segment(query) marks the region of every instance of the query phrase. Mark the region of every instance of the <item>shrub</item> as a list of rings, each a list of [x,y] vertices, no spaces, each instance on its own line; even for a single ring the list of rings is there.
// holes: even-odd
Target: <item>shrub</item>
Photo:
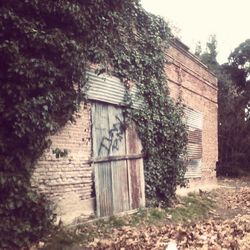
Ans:
[[[182,183],[184,169],[180,156],[184,151],[186,139],[185,129],[181,120],[181,113],[169,97],[164,69],[166,61],[165,53],[171,34],[170,30],[162,18],[147,13],[140,5],[138,0],[125,1],[121,0],[88,0],[84,1],[78,0],[73,1],[63,0],[59,1],[41,0],[2,0],[0,7],[0,136],[1,215],[2,219],[0,230],[1,244],[5,244],[4,248],[26,247],[49,231],[52,218],[45,199],[31,190],[29,178],[32,174],[35,163],[49,143],[46,138],[60,129],[67,121],[72,120],[80,102],[83,98],[81,90],[86,82],[85,74],[90,64],[99,65],[97,72],[108,72],[120,78],[124,83],[135,82],[145,102],[144,110],[130,113],[131,117],[136,123],[138,127],[138,131],[144,147],[145,159],[146,190],[149,197],[155,196],[166,201],[173,195],[177,184]],[[13,245],[10,241],[10,235],[14,235],[17,240]],[[58,155],[64,153],[57,151]]]
[[[49,233],[50,233],[53,228],[53,224],[55,217],[52,211],[52,208],[50,204],[43,195],[39,194],[31,189],[29,181],[21,176],[10,176],[4,179],[2,175],[0,178],[1,187],[0,206],[0,216],[1,220],[0,227],[0,248],[5,249],[18,250],[24,247],[29,247],[36,242]]]

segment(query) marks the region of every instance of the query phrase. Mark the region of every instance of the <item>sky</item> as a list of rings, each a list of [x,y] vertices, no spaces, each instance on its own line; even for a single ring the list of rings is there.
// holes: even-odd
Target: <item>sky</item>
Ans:
[[[141,0],[141,4],[147,11],[163,17],[169,22],[177,36],[189,47],[191,52],[194,52],[197,42],[200,41],[203,49],[205,49],[206,43],[210,35],[212,34],[216,35],[217,41],[217,49],[218,53],[217,60],[221,63],[227,62],[227,59],[230,53],[241,43],[250,37],[250,0]]]

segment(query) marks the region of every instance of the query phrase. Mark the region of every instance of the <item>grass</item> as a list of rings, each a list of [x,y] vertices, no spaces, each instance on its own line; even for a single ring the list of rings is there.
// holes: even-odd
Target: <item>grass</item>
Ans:
[[[95,222],[86,224],[79,227],[73,231],[69,231],[65,229],[61,228],[48,240],[43,249],[46,250],[67,250],[75,246],[83,245],[99,237],[105,238],[105,235],[111,235],[113,229],[125,226],[136,227],[142,227],[146,224],[154,224],[158,225],[166,223],[190,222],[206,218],[211,210],[215,207],[215,202],[207,193],[201,194],[190,193],[185,197],[178,197],[175,206],[171,208],[154,208],[140,209],[136,214],[128,215],[122,217],[112,216],[107,220],[101,219]]]
[[[206,218],[211,210],[215,207],[215,202],[208,194],[204,194],[200,195],[195,193],[189,193],[188,196],[182,197],[178,197],[175,206],[172,208],[168,208],[164,209],[160,208],[152,208],[141,210],[137,213],[131,216],[130,220],[130,224],[134,226],[139,224],[142,222],[157,224],[160,222],[164,222],[168,221],[169,223],[174,222],[176,223],[181,222],[186,222],[198,220]]]
[[[167,211],[171,216],[172,221],[177,222],[186,222],[203,219],[207,217],[209,213],[209,211],[215,207],[215,203],[213,199],[211,197],[198,195],[194,193],[189,193],[188,196],[180,198],[179,204],[178,204],[173,208],[168,208]]]
[[[121,217],[111,216],[108,222],[108,224],[112,227],[116,227],[114,228],[121,227],[127,225],[127,223],[125,219],[125,217]]]
[[[84,240],[83,238],[78,236],[75,232],[70,231],[63,228],[62,228],[57,231],[54,234],[48,241],[42,249],[45,250],[66,250],[71,249],[74,245],[79,243],[83,241]]]

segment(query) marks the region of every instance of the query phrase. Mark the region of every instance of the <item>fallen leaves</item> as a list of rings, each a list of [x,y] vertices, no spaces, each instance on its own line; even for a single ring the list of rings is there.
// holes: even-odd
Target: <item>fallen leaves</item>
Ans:
[[[171,209],[159,209],[143,210],[135,215],[128,217],[115,217],[110,220],[105,222],[100,220],[96,223],[92,223],[78,228],[76,240],[71,242],[74,247],[66,249],[89,250],[103,250],[107,249],[116,250],[137,250],[141,249],[150,250],[182,250],[186,249],[191,250],[250,250],[250,178],[248,182],[227,180],[222,183],[223,187],[208,193],[208,192],[199,191],[199,198],[194,195],[190,195],[183,199]],[[62,248],[44,248],[47,249],[65,249],[65,240],[61,244]],[[211,206],[211,201],[216,203],[216,206]],[[59,238],[65,239],[65,235]],[[209,211],[208,216],[205,212]],[[186,217],[183,221],[183,216]]]
[[[250,237],[249,224],[250,216],[244,216],[246,217],[236,218],[234,220],[216,221],[211,220],[195,224],[185,225],[180,224],[178,225],[166,225],[159,228],[159,227],[151,225],[140,229],[124,227],[126,228],[113,229],[116,233],[114,238],[111,234],[107,239],[96,239],[88,245],[88,249],[134,249],[167,249],[170,243],[176,242],[178,249],[235,249],[249,249],[250,243]]]
[[[147,249],[164,249],[171,250],[180,249],[178,250],[187,249],[191,250],[198,249],[203,250],[207,249],[212,250],[226,249],[237,250],[237,249],[246,250],[250,249],[250,187],[241,187],[236,189],[221,189],[214,193],[221,207],[217,210],[211,211],[210,218],[203,221],[187,223],[158,225],[141,225],[137,228],[128,226],[113,229],[111,235],[105,235],[105,239],[97,239],[94,241],[89,243],[86,249],[124,249],[128,250]],[[238,213],[232,212],[232,209]]]

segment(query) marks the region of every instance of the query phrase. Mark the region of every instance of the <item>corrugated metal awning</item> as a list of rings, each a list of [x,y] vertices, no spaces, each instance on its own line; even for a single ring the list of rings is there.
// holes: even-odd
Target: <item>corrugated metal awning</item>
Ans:
[[[120,105],[126,105],[124,98],[125,96],[125,87],[123,83],[121,82],[119,78],[105,74],[98,75],[93,72],[89,71],[88,70],[87,75],[88,80],[83,92],[86,94],[87,99],[92,100],[100,101],[111,104]],[[134,109],[135,108],[140,108],[142,105],[142,99],[139,97],[137,88],[135,84],[133,84],[133,85],[129,90],[132,100]]]

